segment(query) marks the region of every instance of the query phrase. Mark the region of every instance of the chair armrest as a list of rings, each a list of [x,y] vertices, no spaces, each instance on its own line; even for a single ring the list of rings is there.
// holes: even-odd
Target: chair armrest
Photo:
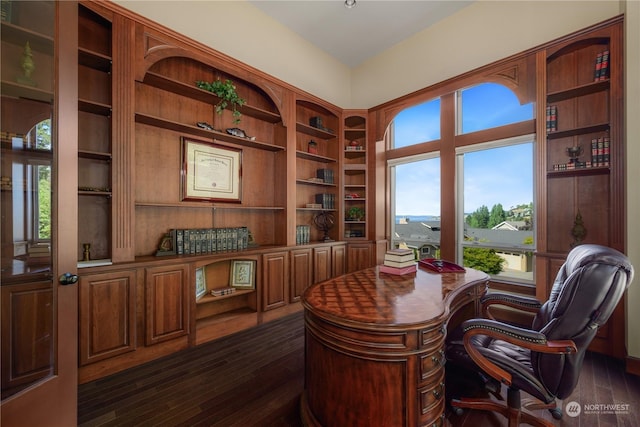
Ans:
[[[494,378],[509,386],[513,380],[511,374],[493,363],[482,354],[471,342],[472,337],[476,335],[482,335],[508,342],[512,344],[538,352],[553,354],[568,354],[577,352],[577,348],[573,340],[561,340],[549,341],[544,334],[536,331],[518,327],[488,319],[471,319],[462,323],[463,334],[463,342],[465,349],[474,362],[485,372]]]
[[[490,314],[489,309],[491,305],[499,305],[511,307],[523,311],[533,313],[537,313],[542,305],[538,300],[534,298],[510,294],[498,293],[490,293],[483,296],[480,301],[481,303],[481,312],[483,317],[495,320],[495,318]]]

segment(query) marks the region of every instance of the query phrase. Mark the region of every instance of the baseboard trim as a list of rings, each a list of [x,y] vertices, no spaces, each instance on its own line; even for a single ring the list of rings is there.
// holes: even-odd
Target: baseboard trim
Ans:
[[[627,356],[625,360],[626,373],[633,374],[633,375],[640,376],[640,359],[628,356]]]

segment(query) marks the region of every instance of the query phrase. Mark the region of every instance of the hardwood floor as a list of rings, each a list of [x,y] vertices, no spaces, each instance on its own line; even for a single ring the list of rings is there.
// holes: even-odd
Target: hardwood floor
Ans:
[[[304,385],[304,333],[303,316],[300,312],[237,334],[80,386],[78,390],[78,421],[80,426],[242,426],[301,427],[298,412],[299,397]],[[553,420],[547,411],[534,411],[560,426],[600,427],[611,426],[635,427],[640,425],[640,378],[625,374],[623,362],[593,353],[587,353],[579,384],[566,402],[574,401],[582,405],[619,405],[619,410],[628,405],[626,413],[610,414],[602,407],[590,406],[594,413],[583,413],[573,418],[565,414],[560,421]],[[447,418],[452,426],[469,427],[490,427],[507,426],[506,421],[499,415],[467,410],[460,417],[448,412]]]

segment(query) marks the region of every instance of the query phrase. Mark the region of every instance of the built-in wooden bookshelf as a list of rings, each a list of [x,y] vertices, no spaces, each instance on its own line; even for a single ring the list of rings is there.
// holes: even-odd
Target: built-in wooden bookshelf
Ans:
[[[571,248],[582,243],[597,243],[624,251],[624,201],[620,195],[624,193],[624,167],[623,96],[622,23],[618,17],[589,29],[570,35],[547,47],[540,57],[544,57],[544,70],[537,80],[545,89],[544,101],[547,105],[541,105],[538,114],[544,114],[544,109],[553,108],[552,123],[547,119],[546,130],[538,123],[538,132],[543,135],[539,161],[545,176],[539,176],[536,270],[538,299],[546,300],[557,272]],[[620,306],[594,341],[593,349],[619,357],[624,353],[624,318]],[[608,55],[606,71],[600,72],[602,54]],[[570,156],[569,149],[576,151]]]

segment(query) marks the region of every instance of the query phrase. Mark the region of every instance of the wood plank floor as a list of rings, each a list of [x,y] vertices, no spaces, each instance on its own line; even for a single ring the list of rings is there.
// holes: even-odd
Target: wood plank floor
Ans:
[[[240,426],[299,427],[299,398],[304,386],[304,333],[303,316],[300,312],[210,343],[205,344],[78,387],[78,422],[81,427],[100,426]],[[640,427],[640,378],[625,374],[623,362],[597,354],[587,353],[579,384],[566,402],[575,401],[581,405],[629,405],[627,413],[609,414],[603,408],[571,418],[565,414],[560,422],[553,420],[557,426],[601,427],[616,426]],[[467,411],[459,417],[449,412],[447,418],[452,426],[471,427],[507,426],[502,416],[475,411]],[[534,411],[538,414],[552,421],[548,411]]]

